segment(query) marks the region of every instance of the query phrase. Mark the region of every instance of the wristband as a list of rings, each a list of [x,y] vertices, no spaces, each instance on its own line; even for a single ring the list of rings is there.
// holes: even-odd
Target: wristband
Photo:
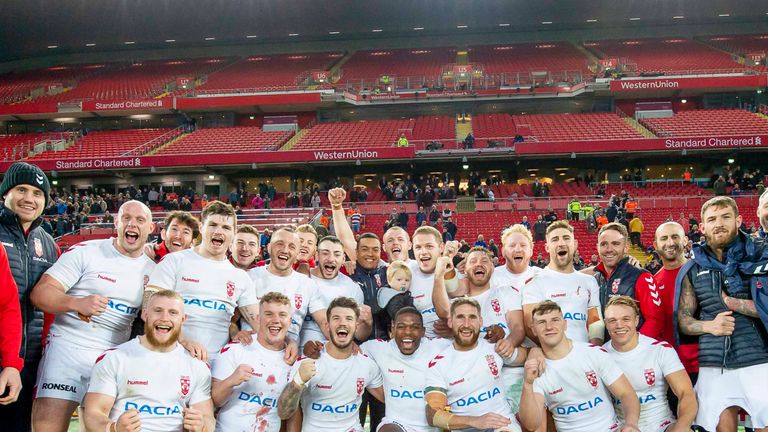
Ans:
[[[343,209],[342,205],[337,205],[339,206],[332,205],[332,210],[341,210]]]
[[[433,425],[438,428],[442,430],[450,430],[450,424],[449,426],[450,421],[455,414],[445,411],[441,410],[435,412],[433,419]]]
[[[300,386],[304,386],[306,383],[301,377],[299,372],[297,370],[297,372],[294,376],[293,380],[296,384]]]

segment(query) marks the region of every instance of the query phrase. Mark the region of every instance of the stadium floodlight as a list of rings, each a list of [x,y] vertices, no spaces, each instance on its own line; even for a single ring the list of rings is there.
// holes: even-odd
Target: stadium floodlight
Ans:
[[[123,43],[126,45],[131,45],[135,44],[135,41],[127,41]]]
[[[467,164],[463,164],[462,167],[464,170],[468,170],[469,169],[469,165]]]
[[[172,43],[177,41],[174,39],[166,39],[165,42],[168,43]]]
[[[381,32],[383,32],[383,29],[373,29],[372,32],[376,33]]]
[[[290,34],[287,36],[291,37],[295,37],[300,35],[297,33],[289,33]]]
[[[342,32],[338,31],[329,31],[329,35],[338,35]]]
[[[466,25],[457,25],[457,29],[465,29],[469,27]]]
[[[249,39],[257,38],[259,36],[255,35],[247,35],[246,38]]]
[[[58,45],[50,45],[46,47],[49,49],[53,49],[58,48]]]
[[[727,160],[728,164],[732,164],[736,161],[735,160],[734,158],[730,158]]]
[[[718,15],[720,17],[730,17],[730,14],[728,13],[723,13]]]
[[[204,40],[207,41],[212,41],[216,39],[215,37],[205,37]]]
[[[94,43],[88,43],[84,46],[89,47],[93,47],[97,45]]]
[[[542,21],[541,24],[545,25],[549,25],[553,23],[552,21]]]
[[[681,15],[676,15],[678,16],[673,16],[673,19],[684,19],[685,17]]]
[[[638,21],[642,18],[636,17],[630,17],[629,20],[632,21]]]
[[[512,24],[508,23],[501,23],[500,22],[499,27],[508,27]]]
[[[587,19],[586,22],[589,23],[595,23],[599,21],[596,19]]]
[[[424,27],[414,27],[413,30],[416,31],[424,30]]]

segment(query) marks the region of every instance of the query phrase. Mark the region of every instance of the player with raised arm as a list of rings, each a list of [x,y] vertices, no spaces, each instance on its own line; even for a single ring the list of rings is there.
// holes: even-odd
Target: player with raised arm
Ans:
[[[526,333],[535,342],[536,337],[532,330],[532,312],[538,303],[545,300],[554,300],[563,310],[564,319],[569,322],[566,331],[568,338],[574,341],[602,344],[604,337],[604,326],[600,313],[599,287],[594,277],[574,270],[573,257],[577,247],[577,242],[574,237],[573,228],[567,221],[555,221],[547,227],[545,247],[550,256],[550,263],[525,288],[523,295],[523,310]]]
[[[690,380],[672,345],[640,334],[637,329],[639,322],[639,307],[633,298],[626,296],[613,296],[608,302],[605,309],[605,317],[606,327],[611,339],[604,347],[628,379],[638,396],[640,404],[640,415],[638,427],[641,432],[689,432],[697,410],[696,396]],[[670,387],[679,401],[677,408],[677,419],[670,409],[667,398],[667,392]],[[625,421],[621,404],[616,403],[615,409],[620,421]]]
[[[291,380],[283,391],[278,401],[278,411],[280,418],[287,419],[295,414],[301,401],[303,417],[302,431],[309,432],[323,431],[334,432],[362,432],[363,428],[360,422],[359,415],[363,394],[366,388],[378,400],[383,401],[382,376],[376,363],[365,355],[353,353],[353,337],[359,317],[359,307],[352,298],[338,297],[332,301],[327,310],[327,328],[331,336],[318,360],[305,359],[294,365]]]
[[[119,209],[116,222],[117,238],[89,241],[72,246],[43,276],[33,290],[31,300],[41,310],[56,315],[43,357],[36,387],[36,395],[32,415],[33,430],[44,432],[64,432],[68,429],[70,416],[83,399],[95,360],[105,350],[125,342],[130,338],[131,325],[141,305],[144,286],[155,264],[144,252],[144,246],[153,227],[150,209],[139,201],[127,201]]]
[[[255,326],[258,311],[256,294],[251,280],[244,271],[236,268],[227,260],[227,252],[232,242],[236,228],[236,216],[233,207],[219,201],[212,201],[201,212],[201,243],[196,247],[167,255],[153,271],[146,289],[147,295],[157,290],[168,289],[178,292],[184,300],[188,317],[178,341],[194,356],[203,361],[213,363],[220,349],[230,340],[229,326],[237,306],[246,321]]]
[[[276,432],[280,431],[281,422],[277,412],[277,399],[288,381],[290,366],[282,361],[286,344],[286,337],[290,324],[292,309],[289,298],[277,292],[269,292],[260,299],[259,308],[259,331],[256,337],[256,342],[249,345],[234,343],[226,345],[222,350],[212,372],[212,398],[216,407],[221,408],[217,417],[217,431],[222,432]]]
[[[186,318],[183,301],[178,292],[163,290],[152,294],[141,314],[145,322],[145,334],[104,352],[96,360],[89,388],[85,398],[83,420],[87,431],[126,432],[213,432],[215,425],[210,390],[210,373],[205,363],[190,356],[178,342],[182,326]]]
[[[640,432],[638,425],[640,406],[637,395],[626,377],[604,349],[591,344],[572,340],[566,336],[566,327],[571,323],[563,317],[562,308],[552,300],[544,300],[533,309],[533,332],[540,342],[545,358],[531,357],[525,364],[525,380],[521,399],[519,416],[522,424],[527,430],[536,430],[546,423],[546,410],[551,411],[558,432],[605,432],[609,431]],[[624,424],[619,423],[610,396],[619,400],[623,408]]]
[[[472,298],[462,297],[453,301],[450,310],[449,325],[453,332],[454,340],[452,344],[429,361],[425,387],[426,417],[429,424],[437,428],[452,430],[459,429],[509,431],[521,431],[520,427],[511,408],[504,395],[504,384],[501,371],[503,365],[521,364],[525,358],[526,350],[522,348],[515,349],[510,357],[502,357],[497,353],[494,345],[479,339],[480,332],[483,322],[479,303]]]

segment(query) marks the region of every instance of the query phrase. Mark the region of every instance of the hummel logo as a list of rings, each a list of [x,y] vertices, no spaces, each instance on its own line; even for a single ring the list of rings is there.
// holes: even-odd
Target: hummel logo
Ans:
[[[698,271],[697,276],[706,275],[704,274],[708,274],[711,272],[708,270],[704,270],[699,272]]]
[[[44,181],[44,177],[39,174],[36,174],[36,180],[38,184],[42,185]]]

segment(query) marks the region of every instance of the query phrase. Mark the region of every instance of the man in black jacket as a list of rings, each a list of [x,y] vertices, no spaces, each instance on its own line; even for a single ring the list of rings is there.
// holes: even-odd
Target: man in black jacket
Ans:
[[[0,189],[0,194],[3,198],[3,203],[0,207],[0,239],[5,247],[13,276],[17,286],[22,316],[23,337],[20,355],[25,361],[21,376],[23,388],[16,403],[0,407],[0,419],[2,419],[2,430],[12,432],[28,432],[31,428],[31,415],[32,397],[38,366],[42,352],[43,322],[43,313],[34,308],[30,300],[30,292],[42,275],[58,259],[58,249],[50,235],[41,228],[42,214],[47,205],[49,197],[50,185],[47,177],[38,167],[22,162],[12,164],[5,174]]]

